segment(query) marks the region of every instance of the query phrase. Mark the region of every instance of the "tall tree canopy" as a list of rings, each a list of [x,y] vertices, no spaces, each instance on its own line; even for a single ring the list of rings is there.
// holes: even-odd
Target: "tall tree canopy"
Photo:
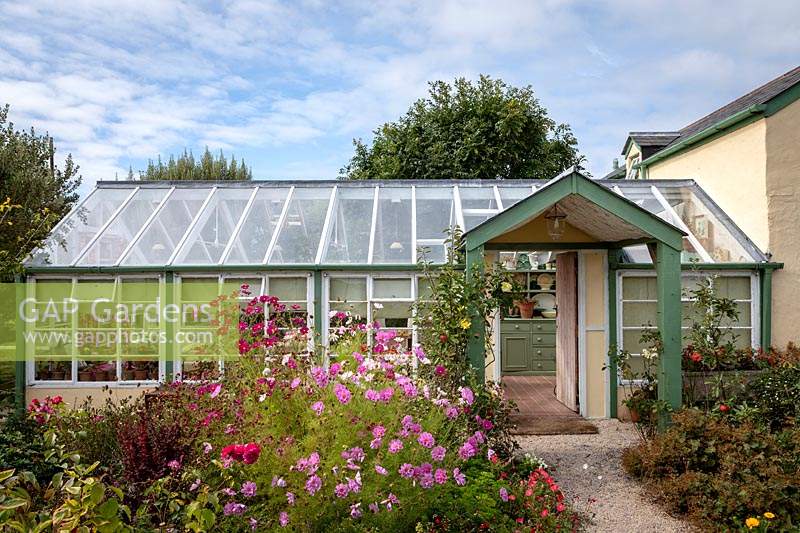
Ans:
[[[341,179],[434,179],[438,178],[461,179],[550,179],[572,165],[580,165],[584,159],[577,151],[577,141],[568,125],[558,124],[550,118],[530,87],[513,87],[498,79],[483,76],[475,83],[460,77],[451,85],[443,81],[430,82],[429,97],[417,100],[398,121],[386,123],[377,130],[370,147],[359,139],[354,140],[355,153],[347,166],[340,171]]]
[[[163,163],[160,156],[155,163],[149,159],[147,169],[139,172],[139,179],[145,180],[252,180],[252,171],[243,160],[239,162],[232,156],[229,163],[221,151],[215,157],[207,147],[199,161],[195,159],[191,151],[185,151],[176,159],[172,154],[167,163]],[[128,179],[134,179],[134,171],[130,169]]]
[[[50,137],[37,134],[32,127],[29,131],[18,131],[8,119],[9,105],[0,108],[0,226],[0,277],[5,278],[21,269],[21,261],[47,237],[53,226],[67,214],[78,198],[76,190],[80,184],[81,178],[71,156],[67,156],[61,169],[53,163],[54,148]]]

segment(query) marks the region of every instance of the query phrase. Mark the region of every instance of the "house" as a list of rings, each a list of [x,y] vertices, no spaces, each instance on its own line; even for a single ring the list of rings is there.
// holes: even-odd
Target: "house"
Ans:
[[[200,377],[208,370],[224,368],[236,341],[217,343],[206,335],[216,329],[208,312],[208,303],[246,283],[253,295],[277,295],[297,318],[306,318],[316,340],[324,346],[336,331],[336,312],[347,312],[395,333],[409,349],[418,341],[410,304],[429,293],[417,259],[422,248],[434,264],[446,261],[446,227],[458,226],[465,231],[467,268],[510,268],[535,306],[500,309],[492,318],[492,338],[486,340],[476,318],[469,352],[474,368],[488,379],[499,380],[506,376],[544,376],[556,386],[559,402],[587,417],[616,417],[620,393],[616,372],[606,366],[609,348],[620,344],[638,354],[636,342],[644,328],[660,328],[669,357],[663,357],[663,399],[675,405],[680,399],[682,286],[708,274],[719,274],[722,293],[735,298],[744,312],[736,325],[743,346],[760,345],[770,317],[769,289],[762,289],[766,274],[777,268],[697,183],[689,179],[591,180],[573,168],[552,180],[394,181],[100,182],[55,229],[49,242],[26,262],[24,291],[18,291],[23,314],[32,318],[18,323],[18,400],[57,394],[73,404],[88,396],[99,397],[105,386],[117,397],[138,394],[162,382]]]
[[[775,262],[783,264],[783,268],[772,274],[772,322],[765,324],[765,344],[783,345],[798,338],[797,316],[800,309],[800,201],[800,67],[797,67],[675,132],[630,132],[622,150],[626,179],[669,180],[692,179],[712,197],[717,205]],[[703,242],[717,238],[701,217],[685,221]],[[715,261],[724,262],[731,260],[725,250],[707,249]]]

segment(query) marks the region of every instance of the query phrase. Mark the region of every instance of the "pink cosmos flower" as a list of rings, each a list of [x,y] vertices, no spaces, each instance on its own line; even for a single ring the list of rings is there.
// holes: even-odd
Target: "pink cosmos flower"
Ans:
[[[376,464],[375,467],[376,472],[379,474],[384,476],[388,475],[388,471],[385,468],[378,464]]]
[[[410,478],[414,476],[414,466],[408,463],[404,463],[399,469],[398,472],[402,477],[406,478]]]
[[[509,495],[507,490],[504,486],[499,489],[499,495],[502,501],[507,502],[509,499]]]
[[[228,487],[224,488],[221,492],[230,497],[236,496],[237,492],[235,490]]]
[[[242,461],[246,464],[251,464],[255,463],[258,459],[260,455],[261,451],[260,446],[256,443],[252,442],[245,445],[243,455]]]
[[[209,443],[207,442],[205,442],[202,444],[203,448],[203,453],[207,455],[208,454],[213,450],[213,446]]]
[[[321,416],[325,408],[324,403],[321,401],[317,401],[311,405],[311,409],[318,415],[316,416]]]
[[[425,474],[420,477],[419,482],[421,488],[425,489],[429,489],[433,486],[434,482],[434,477],[430,474]]]
[[[460,412],[457,408],[453,406],[449,406],[445,411],[445,415],[450,419],[454,419],[458,417],[460,413]]]
[[[313,495],[321,488],[322,484],[322,480],[315,474],[308,478],[305,484],[305,488],[307,492],[311,495]]]
[[[279,514],[279,523],[282,527],[286,527],[288,525],[289,521],[289,516],[287,512],[284,511]]]
[[[280,487],[282,488],[286,486],[286,481],[281,477],[276,476],[278,475],[274,475],[272,479],[271,486],[274,487]]]
[[[255,531],[257,529],[258,525],[258,521],[254,518],[250,517],[248,521],[251,531]]]
[[[379,511],[379,505],[375,502],[373,502],[368,505],[368,509],[372,512],[374,513],[378,513]]]
[[[435,482],[440,485],[446,483],[448,475],[446,470],[441,468],[435,470],[435,472],[433,477]]]
[[[355,503],[350,506],[350,516],[355,519],[359,518],[362,516],[362,512],[360,509],[360,503]]]
[[[376,438],[381,438],[386,434],[386,430],[384,426],[382,425],[376,425],[372,430],[372,435]]]
[[[463,473],[461,473],[459,468],[455,468],[453,471],[453,477],[457,485],[462,486],[466,484],[466,478]]]
[[[255,496],[257,489],[257,484],[251,481],[245,481],[242,485],[240,492],[243,495],[247,497],[251,497]]]
[[[474,393],[470,388],[466,387],[461,387],[460,390],[462,400],[468,405],[472,405],[474,402]]]
[[[294,505],[295,501],[295,496],[293,492],[287,492],[286,495],[288,504],[290,505]]]
[[[334,393],[341,404],[348,404],[351,398],[351,394],[347,387],[341,384],[342,383],[337,383],[334,388]]]
[[[439,462],[443,461],[445,457],[446,453],[446,449],[441,446],[435,446],[431,451],[431,456],[434,461]]]
[[[468,441],[463,444],[459,450],[458,454],[464,461],[476,455],[476,450],[474,446]]]
[[[385,403],[390,401],[394,393],[394,389],[391,387],[386,387],[380,391],[380,401],[385,402]]]
[[[398,453],[399,451],[403,449],[403,443],[401,440],[397,439],[393,439],[389,444],[388,449],[389,452],[395,454],[393,453]]]
[[[334,494],[339,498],[345,498],[350,493],[348,485],[343,483],[340,483],[335,486],[334,490]]]
[[[167,465],[171,470],[176,471],[180,469],[181,465],[180,461],[176,460],[172,460],[167,463]]]
[[[294,390],[298,388],[302,382],[301,378],[297,377],[292,380],[290,384],[290,390]]]
[[[242,515],[246,509],[246,507],[244,504],[233,502],[229,502],[224,506],[223,511],[225,516],[238,515]]]
[[[432,434],[428,432],[424,432],[419,435],[417,440],[420,445],[426,448],[432,448],[435,444],[435,440]]]
[[[339,363],[334,363],[330,365],[329,369],[329,373],[331,376],[335,376],[340,372],[341,368],[341,364]]]
[[[222,389],[222,385],[223,384],[218,383],[214,384],[209,395],[211,399],[212,398],[216,398],[220,393]]]

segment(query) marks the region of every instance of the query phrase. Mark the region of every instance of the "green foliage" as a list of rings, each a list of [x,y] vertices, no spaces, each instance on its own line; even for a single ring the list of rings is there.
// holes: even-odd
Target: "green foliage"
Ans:
[[[777,367],[765,372],[754,381],[749,384],[746,396],[748,402],[753,405],[756,414],[763,423],[774,430],[790,425],[795,424],[800,417],[800,366],[792,367]]]
[[[138,178],[142,180],[252,180],[252,170],[245,164],[244,160],[238,161],[232,156],[229,163],[221,150],[218,156],[214,156],[207,147],[199,161],[195,159],[191,151],[184,151],[177,159],[172,154],[166,164],[162,162],[160,154],[156,162],[149,160],[146,170],[138,172]],[[131,168],[128,175],[128,179],[134,179],[134,172]]]
[[[47,486],[42,486],[31,472],[23,471],[16,475],[14,470],[0,471],[0,528],[4,531],[89,531],[108,532],[129,531],[130,510],[122,502],[123,494],[119,488],[104,482],[104,476],[95,474],[98,464],[85,465],[79,455],[66,452],[63,444],[58,443],[56,433],[51,431],[44,436],[47,446],[43,459],[57,470]]]
[[[467,350],[471,320],[476,317],[482,321],[486,331],[487,353],[491,353],[490,346],[494,311],[513,302],[515,281],[512,274],[499,266],[475,271],[468,277],[463,267],[465,260],[462,235],[458,227],[450,231],[445,244],[449,251],[448,261],[443,266],[435,266],[421,258],[424,275],[431,291],[430,295],[414,304],[416,308],[415,320],[419,331],[420,341],[429,357],[436,363],[442,364],[452,369],[455,376],[466,376],[470,371]]]
[[[735,346],[736,336],[735,331],[730,327],[738,321],[738,309],[734,300],[718,296],[714,286],[716,275],[700,280],[695,288],[687,291],[687,295],[692,301],[690,315],[683,320],[688,322],[689,330],[686,336],[688,343],[687,351],[690,355],[689,361],[711,370],[719,370],[736,367],[738,353]]]
[[[44,456],[47,449],[42,428],[31,420],[11,414],[0,426],[0,464],[3,468],[12,469],[19,472],[28,471],[39,481],[43,483],[50,479],[55,472],[54,464],[45,460]]]
[[[28,131],[16,130],[14,124],[8,121],[9,106],[0,107],[0,227],[0,278],[6,278],[21,271],[21,261],[44,241],[57,221],[67,214],[78,198],[76,191],[81,181],[71,155],[67,156],[62,169],[55,165],[51,169],[51,159],[55,150],[52,146],[50,137],[38,134],[32,128]]]
[[[777,433],[771,433],[753,419],[738,423],[726,416],[706,414],[692,409],[673,414],[671,428],[653,439],[627,451],[623,459],[624,466],[630,474],[643,480],[652,494],[672,512],[682,513],[709,530],[739,529],[747,518],[769,512],[777,515],[772,521],[776,529],[793,530],[800,526],[797,521],[800,514],[800,431],[792,425]]]
[[[347,179],[550,179],[569,167],[580,164],[584,158],[577,152],[577,141],[568,125],[554,123],[529,86],[518,88],[483,75],[474,83],[463,78],[456,79],[452,85],[442,81],[430,82],[429,97],[417,100],[398,121],[386,123],[376,130],[372,145],[368,146],[360,140],[354,140],[355,153],[348,165],[341,170],[340,177]]]

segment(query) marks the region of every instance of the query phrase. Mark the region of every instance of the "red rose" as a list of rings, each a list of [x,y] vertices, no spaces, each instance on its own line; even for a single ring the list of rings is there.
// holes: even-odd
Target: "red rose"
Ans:
[[[692,352],[692,355],[691,353],[690,358],[693,362],[698,363],[702,360],[702,355],[698,352]]]
[[[52,403],[55,404],[61,404],[63,400],[62,396],[58,395],[57,395],[52,398]]]
[[[444,343],[448,341],[448,336],[445,334],[441,334],[439,337],[440,342]]]
[[[721,404],[719,407],[720,412],[724,412],[723,413],[730,411],[730,407],[729,406],[725,404]]]

